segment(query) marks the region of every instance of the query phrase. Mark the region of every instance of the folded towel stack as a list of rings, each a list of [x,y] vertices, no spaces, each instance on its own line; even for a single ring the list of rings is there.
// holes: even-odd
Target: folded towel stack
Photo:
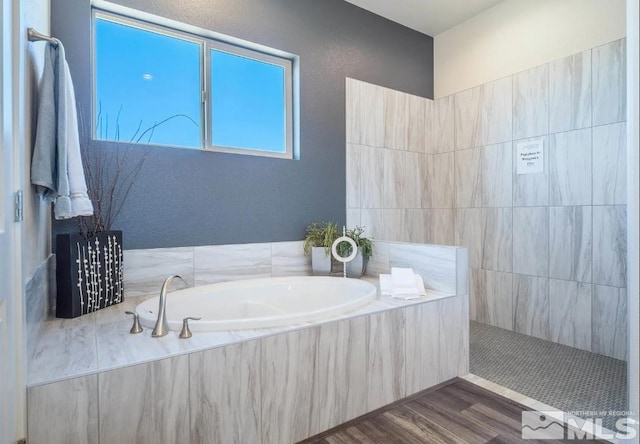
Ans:
[[[416,299],[422,296],[426,296],[426,293],[422,277],[418,275],[410,268],[399,268],[393,267],[390,274],[380,274],[380,286],[381,294],[390,296],[401,299]]]

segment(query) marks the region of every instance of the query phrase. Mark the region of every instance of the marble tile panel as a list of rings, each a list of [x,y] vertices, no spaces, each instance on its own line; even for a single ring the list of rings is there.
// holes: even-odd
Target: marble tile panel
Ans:
[[[377,209],[361,209],[361,224],[366,230],[368,236],[380,240],[388,240],[390,239],[385,239],[386,233],[385,234],[384,213],[387,210]]]
[[[514,331],[546,340],[550,340],[549,319],[549,289],[548,278],[530,276],[515,274],[513,276],[513,305]]]
[[[427,233],[428,223],[426,219],[426,214],[425,210],[415,209],[403,210],[404,218],[403,220],[406,227],[405,230],[407,234],[405,241],[415,243],[423,243],[427,242]]]
[[[456,247],[444,247],[429,245],[417,245],[397,243],[393,243],[389,245],[389,263],[390,267],[406,267],[413,268],[416,273],[422,276],[425,284],[425,288],[456,294],[456,276],[455,272],[456,262]]]
[[[164,281],[168,276],[176,274],[184,278],[190,286],[194,285],[193,261],[194,257],[193,247],[180,247],[177,248],[143,249],[135,250],[124,250],[124,273],[125,297],[139,296],[158,293]],[[176,289],[186,287],[184,283],[178,280],[174,283]]]
[[[361,415],[366,413],[367,386],[362,384],[367,375],[366,316],[352,319],[328,323],[321,325],[318,330],[317,358],[313,384],[310,435],[313,435],[329,429]]]
[[[27,385],[35,385],[49,381],[67,378],[71,376],[83,375],[97,370],[98,366],[95,337],[95,325],[91,323],[76,327],[49,329],[45,329],[43,334],[39,335],[38,339],[34,346],[32,358],[27,369]],[[59,359],[63,355],[66,359]]]
[[[576,131],[554,134],[550,136],[549,158],[549,204],[553,206],[565,205],[591,205],[592,199],[592,160],[591,153],[592,141],[591,128]]]
[[[485,296],[484,298],[486,283],[485,270],[474,268],[469,268],[469,314],[470,320],[474,321],[481,322],[480,318],[482,317],[484,313],[483,309]]]
[[[422,210],[425,214],[425,243],[431,244],[452,246],[455,242],[455,210],[451,209],[433,209],[431,210]]]
[[[383,188],[384,192],[383,207],[387,209],[398,208],[421,208],[422,182],[424,167],[424,154],[403,152],[394,150],[385,150],[384,155],[384,183]]]
[[[625,205],[627,200],[626,191],[627,161],[626,142],[626,124],[622,123],[593,127],[593,205]]]
[[[119,304],[110,306],[95,313],[91,322],[95,323],[95,326],[122,321],[126,319],[131,320],[130,315],[125,314],[125,311],[134,311],[140,303],[159,295],[159,290],[156,293],[143,296],[125,298],[123,302]],[[169,292],[174,292],[173,287]]]
[[[431,141],[427,153],[432,154],[438,154],[455,151],[455,123],[454,100],[454,96],[450,95],[442,98],[437,99],[432,102],[433,105]]]
[[[513,163],[513,206],[547,206],[549,201],[549,152],[550,148],[548,135],[516,141],[512,143]],[[539,139],[543,139],[543,147],[545,154],[543,157],[543,172],[539,173],[525,174],[517,174],[517,151],[519,142],[527,142]]]
[[[415,152],[422,153],[426,153],[427,138],[427,134],[430,134],[431,119],[426,117],[431,114],[431,106],[432,100],[413,95],[408,95],[408,139],[407,150]]]
[[[383,240],[402,242],[408,242],[412,235],[409,231],[409,227],[407,217],[407,210],[401,209],[386,209],[382,211],[383,223],[383,234],[377,237]],[[414,237],[420,234],[415,232],[413,234]]]
[[[432,209],[433,208],[454,208],[454,152],[449,152],[441,154],[425,156],[425,161],[422,200],[422,208]]]
[[[384,88],[376,85],[355,80],[347,83],[347,142],[375,147],[380,147],[384,146],[385,133],[384,92]]]
[[[591,320],[592,326],[592,351],[601,354],[618,359],[623,360],[627,360],[627,293],[626,289],[622,288],[594,285],[594,290],[592,302],[592,316]]]
[[[372,276],[377,278],[380,273],[389,273],[390,269],[389,260],[389,254],[390,244],[385,242],[374,240],[373,254],[369,260],[366,271],[366,276]]]
[[[317,348],[318,328],[311,328],[268,337],[261,340],[261,370],[262,402],[262,436],[264,442],[283,443],[297,442],[310,436],[311,426],[312,391]]]
[[[402,153],[403,161],[404,178],[405,186],[405,191],[401,200],[403,208],[412,209],[418,209],[422,207],[423,184],[425,181],[425,154],[412,152]]]
[[[551,341],[585,350],[591,350],[591,310],[592,288],[591,284],[563,280],[549,279],[549,322]]]
[[[359,145],[347,144],[346,149],[346,202],[347,208],[360,208],[361,205],[360,192],[362,170],[361,151],[368,149]]]
[[[483,146],[501,143],[512,140],[512,75],[504,78],[482,85],[482,96],[480,114],[480,118],[482,123],[481,136],[481,145]]]
[[[549,129],[551,133],[555,133],[590,127],[592,123],[591,114],[592,110],[591,89],[591,49],[583,52],[549,63]]]
[[[481,201],[483,207],[510,207],[512,204],[512,145],[510,142],[487,146],[481,149],[481,182],[482,196]]]
[[[537,276],[547,276],[549,264],[549,241],[548,218],[548,208],[542,207],[517,207],[513,209],[513,272],[516,273]]]
[[[98,374],[99,434],[100,443],[130,443],[149,442],[166,443],[189,442],[189,356],[180,356],[106,372]]]
[[[440,339],[439,311],[433,304],[423,304],[405,308],[406,324],[406,349],[405,353],[406,359],[406,395],[408,396],[440,383]]]
[[[455,153],[455,186],[456,208],[480,207],[482,203],[482,181],[481,158],[481,149],[460,150]]]
[[[506,329],[513,330],[513,317],[512,274],[485,270],[480,270],[474,272],[472,293],[474,293],[475,320],[479,322]]]
[[[256,340],[209,350],[189,355],[189,402],[191,443],[245,443],[261,441],[261,424],[260,349],[260,341]]]
[[[367,411],[371,411],[398,400],[405,396],[405,315],[404,310],[397,309],[371,315],[367,318],[366,333],[367,369],[366,387],[375,387],[375,390],[367,390]]]
[[[591,282],[592,256],[592,207],[586,206],[578,206],[574,207],[549,207],[549,277],[560,279],[584,282]]]
[[[592,49],[593,100],[593,122],[594,126],[626,120],[626,50],[625,39],[621,39]]]
[[[345,82],[345,134],[347,143],[352,143],[355,139],[360,137],[359,131],[360,121],[355,119],[357,114],[356,107],[358,100],[356,96],[359,92],[359,83],[360,81],[346,77]]]
[[[289,242],[276,242],[272,243],[272,256],[271,260],[272,268],[272,276],[302,276],[311,275],[311,255],[304,255],[303,245],[304,241],[291,241]],[[355,225],[349,225],[350,227]]]
[[[452,378],[465,375],[469,373],[469,300],[468,295],[462,295],[451,298],[444,299],[437,302],[437,308],[439,320],[440,339],[439,356],[439,378],[441,382],[445,381]]]
[[[593,211],[593,284],[606,285],[620,287],[626,287],[627,268],[626,263],[627,245],[626,222],[626,206],[594,206]]]
[[[513,212],[512,208],[482,208],[482,255],[481,268],[496,271],[511,272],[513,259],[513,241],[512,234]]]
[[[455,130],[455,146],[456,150],[461,150],[478,147],[482,146],[482,123],[483,87],[479,86],[454,94],[454,100]]]
[[[55,318],[55,312],[41,325],[41,333],[45,333],[51,331],[55,331],[72,328],[91,327],[96,323],[96,319],[99,314],[110,312],[112,310],[118,310],[123,304],[119,304],[100,311],[91,313],[74,318]],[[131,299],[137,299],[136,297]]]
[[[473,268],[480,268],[482,263],[483,232],[484,234],[482,214],[483,210],[479,208],[471,208],[469,209],[457,209],[455,215],[455,245],[466,247],[469,253],[469,266]]]
[[[271,243],[256,243],[252,244],[242,244],[211,246],[194,247],[194,265],[196,285],[235,280],[267,277],[271,277]]]
[[[470,294],[469,275],[469,254],[468,249],[464,248],[459,248],[456,252],[456,273],[457,277],[456,288],[456,295],[464,295],[468,296]]]
[[[513,76],[513,138],[517,140],[532,137],[548,134],[549,130],[549,65],[545,64],[519,73]]]
[[[399,91],[387,88],[384,88],[383,96],[384,100],[384,147],[397,150],[407,150],[409,143],[409,95]]]
[[[361,169],[361,202],[362,208],[382,208],[383,205],[385,174],[385,159],[384,154],[386,150],[378,148],[363,147],[361,151],[361,160],[362,164]]]
[[[30,279],[26,283],[24,291],[25,305],[24,303],[27,355],[27,362],[30,362],[33,356],[36,344],[44,323],[47,319],[49,314],[49,298],[50,284],[49,277],[51,265],[55,260],[55,256],[50,256],[37,267]]]
[[[29,442],[36,444],[40,443],[57,444],[98,444],[98,375],[91,375],[27,389],[27,417]]]
[[[136,363],[152,361],[167,356],[175,355],[182,352],[183,341],[178,341],[178,332],[171,330],[167,336],[160,338],[151,338],[151,328],[144,328],[143,333],[133,335],[129,333],[132,323],[130,316],[122,314],[122,320],[115,322],[105,323],[96,325],[95,333],[91,340],[97,342],[97,369],[101,370],[121,367]]]

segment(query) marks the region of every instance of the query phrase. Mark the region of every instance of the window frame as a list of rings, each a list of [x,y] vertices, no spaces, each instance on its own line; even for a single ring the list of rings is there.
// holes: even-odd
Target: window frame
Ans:
[[[264,156],[289,159],[293,158],[293,75],[293,61],[280,57],[216,40],[206,39],[204,47],[205,54],[204,63],[204,71],[205,121],[207,136],[205,142],[205,150],[216,152]],[[285,116],[285,152],[279,152],[238,147],[231,147],[217,146],[213,144],[213,116],[210,116],[211,110],[210,92],[211,78],[211,50],[216,50],[258,61],[278,66],[284,68]]]
[[[297,94],[294,74],[296,57],[274,49],[272,54],[265,50],[251,48],[249,41],[245,46],[238,44],[238,40],[231,37],[226,41],[216,33],[216,38],[181,30],[146,20],[107,11],[92,6],[91,31],[91,134],[92,140],[114,143],[130,143],[126,141],[117,141],[98,138],[96,121],[97,113],[97,61],[95,21],[99,19],[155,33],[197,44],[200,46],[200,147],[193,147],[152,143],[151,145],[184,149],[199,149],[203,151],[258,156],[285,159],[294,159],[295,127],[298,122],[297,108],[294,104]],[[213,145],[213,123],[211,113],[211,98],[209,89],[211,84],[211,50],[217,50],[284,68],[285,152],[279,152],[239,147],[226,147]]]

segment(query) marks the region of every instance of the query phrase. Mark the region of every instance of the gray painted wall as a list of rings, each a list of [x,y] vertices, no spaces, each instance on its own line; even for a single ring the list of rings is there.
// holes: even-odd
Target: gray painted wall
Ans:
[[[303,238],[306,224],[320,220],[345,221],[345,77],[350,77],[433,99],[433,39],[340,0],[193,0],[186,2],[171,0],[116,0],[120,4],[300,55],[300,159],[293,161],[161,147],[149,150],[136,146],[130,159],[132,163],[146,152],[147,160],[114,227],[123,230],[126,249],[295,240]],[[90,63],[90,0],[52,0],[52,33],[64,43],[75,84],[78,104],[85,126],[89,124],[91,96]],[[75,221],[54,222],[53,233],[76,231]],[[93,151],[114,149],[113,144],[91,141],[89,147]]]

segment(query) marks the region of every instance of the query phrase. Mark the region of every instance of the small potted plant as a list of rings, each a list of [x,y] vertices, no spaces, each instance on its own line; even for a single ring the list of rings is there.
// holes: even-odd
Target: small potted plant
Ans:
[[[312,262],[312,271],[314,275],[330,275],[332,270],[332,263],[331,248],[333,243],[339,236],[338,225],[334,222],[321,222],[308,225],[306,231],[306,236],[304,242],[304,250],[305,254],[311,254]]]
[[[368,261],[373,253],[373,243],[371,239],[363,236],[365,229],[359,225],[354,228],[346,231],[346,236],[354,240],[358,248],[358,252],[352,261],[347,262],[346,267],[347,276],[351,278],[359,278],[365,274]],[[339,255],[345,257],[350,255],[352,247],[347,242],[343,242],[338,245],[337,250]]]

